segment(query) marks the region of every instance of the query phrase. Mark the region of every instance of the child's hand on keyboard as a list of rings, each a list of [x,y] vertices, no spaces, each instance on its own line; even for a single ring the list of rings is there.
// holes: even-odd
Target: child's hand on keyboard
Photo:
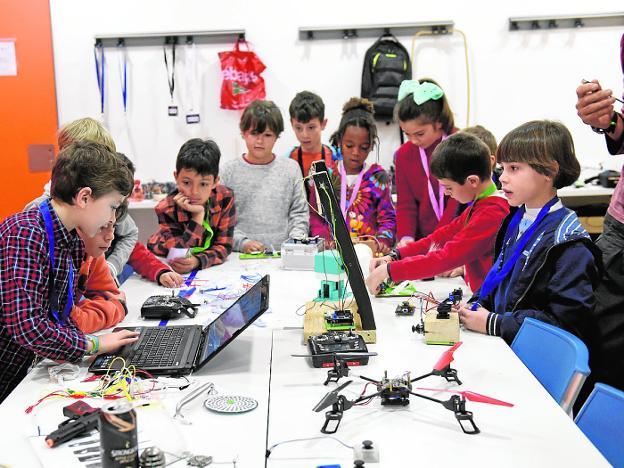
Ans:
[[[139,333],[127,330],[119,330],[121,331],[104,334],[99,336],[99,341],[100,345],[98,354],[104,354],[111,353],[126,345],[133,343],[138,339]]]

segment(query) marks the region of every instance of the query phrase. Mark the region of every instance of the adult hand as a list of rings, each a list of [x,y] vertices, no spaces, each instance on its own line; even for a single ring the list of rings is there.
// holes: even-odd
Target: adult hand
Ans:
[[[262,252],[266,251],[264,246],[261,242],[254,240],[247,240],[243,245],[243,253],[253,253]]]
[[[177,288],[181,287],[184,283],[184,278],[179,274],[174,271],[170,271],[160,275],[159,279],[159,283],[163,286],[169,288]]]
[[[384,256],[382,257],[373,257],[370,262],[369,267],[369,273],[371,273],[378,267],[383,264],[390,263],[393,259],[389,256]]]
[[[576,108],[578,115],[585,124],[598,128],[605,129],[609,127],[614,110],[614,105],[615,99],[612,95],[612,91],[608,89],[603,90],[596,79],[591,82],[582,84],[576,88],[577,100]]]
[[[467,329],[482,333],[486,333],[486,324],[489,311],[482,307],[478,307],[475,311],[471,310],[466,304],[461,304],[458,309],[459,317],[460,321],[464,326]]]
[[[200,263],[196,256],[192,256],[190,257],[180,258],[172,260],[169,264],[174,271],[181,274],[187,273],[200,267]]]
[[[378,293],[380,284],[384,281],[389,277],[386,264],[382,264],[370,273],[365,282],[368,289],[370,293],[374,295]]]
[[[124,346],[135,342],[138,338],[139,332],[127,330],[121,330],[121,331],[104,334],[99,336],[99,342],[100,344],[98,354],[106,354],[114,352]]]

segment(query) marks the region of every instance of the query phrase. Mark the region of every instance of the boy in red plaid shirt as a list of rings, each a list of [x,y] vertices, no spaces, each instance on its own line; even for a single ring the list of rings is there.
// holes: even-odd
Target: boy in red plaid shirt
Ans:
[[[46,200],[39,206],[8,217],[0,225],[0,361],[0,402],[4,400],[25,376],[36,355],[54,360],[75,362],[90,354],[109,353],[136,340],[138,333],[125,330],[100,336],[86,335],[79,330],[70,316],[80,268],[84,257],[84,245],[77,233],[77,227],[88,237],[93,237],[102,226],[115,222],[117,210],[132,189],[132,177],[127,167],[106,146],[91,142],[80,142],[69,146],[60,153],[52,172],[50,200]]]
[[[174,259],[169,263],[175,272],[186,273],[196,269],[202,269],[223,263],[232,250],[233,234],[236,221],[236,215],[233,192],[228,188],[220,184],[218,174],[219,168],[220,150],[214,141],[195,138],[183,144],[178,154],[174,176],[178,188],[155,206],[160,228],[148,241],[148,247],[155,255],[166,256],[171,248],[190,248],[190,256]]]

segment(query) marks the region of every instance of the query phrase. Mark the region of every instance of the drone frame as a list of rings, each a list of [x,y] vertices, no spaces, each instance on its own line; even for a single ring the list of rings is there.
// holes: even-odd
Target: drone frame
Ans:
[[[407,378],[388,379],[386,371],[382,380],[376,380],[360,375],[359,378],[375,385],[377,391],[368,395],[361,395],[352,401],[339,392],[354,381],[349,380],[324,396],[322,400],[313,408],[314,412],[319,412],[331,406],[331,410],[325,412],[325,422],[321,429],[323,434],[333,434],[337,431],[343,416],[344,412],[359,404],[366,403],[376,397],[381,397],[383,406],[408,406],[410,395],[437,403],[453,413],[462,430],[466,434],[474,435],[480,433],[480,429],[476,425],[471,411],[466,410],[466,401],[470,398],[474,401],[505,406],[513,406],[512,404],[470,392],[458,391],[446,401],[414,392],[412,387],[413,383],[431,376],[437,376],[445,378],[447,382],[455,382],[459,385],[463,384],[458,377],[456,369],[451,368],[450,364],[453,360],[453,353],[463,342],[458,342],[442,354],[430,372],[411,379],[408,372]],[[336,382],[343,376],[348,376],[348,366],[341,367],[340,360],[334,356],[334,369],[329,371],[325,386],[330,382]],[[448,391],[454,393],[454,390],[420,388],[425,391]],[[333,372],[331,379],[329,373]]]

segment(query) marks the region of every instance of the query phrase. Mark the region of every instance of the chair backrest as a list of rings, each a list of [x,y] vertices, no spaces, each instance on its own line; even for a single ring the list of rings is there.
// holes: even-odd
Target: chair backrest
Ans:
[[[624,392],[604,384],[597,383],[575,419],[576,424],[609,462],[615,467],[624,467]]]
[[[588,364],[588,351],[586,345],[577,337],[568,332],[549,324],[530,318],[525,318],[511,346],[513,350],[520,359],[559,404],[563,407],[566,412],[570,411],[585,379],[590,372]]]

